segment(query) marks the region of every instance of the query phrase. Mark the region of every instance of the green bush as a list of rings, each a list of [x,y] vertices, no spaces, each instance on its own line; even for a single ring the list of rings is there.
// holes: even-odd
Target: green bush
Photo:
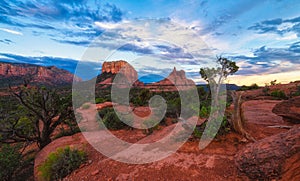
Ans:
[[[132,122],[133,117],[132,119],[129,114],[127,115],[123,115],[127,124],[121,121],[118,116],[115,112],[114,109],[110,108],[108,109],[100,110],[99,115],[102,119],[102,123],[100,121],[100,125],[103,123],[107,129],[116,130],[124,129],[130,127],[127,125],[131,125],[133,121]]]
[[[69,174],[76,169],[79,168],[80,165],[86,161],[87,157],[86,153],[83,151],[76,149],[71,149],[70,147],[66,147],[64,148],[59,148],[54,152],[50,153],[48,157],[44,163],[39,167],[39,171],[41,172],[41,175],[44,180],[60,180]]]
[[[204,123],[199,127],[195,127],[193,134],[194,137],[197,138],[201,138],[204,131],[206,128],[209,137],[214,137],[214,133],[216,133],[216,136],[223,135],[229,132],[230,130],[230,125],[226,117],[223,117],[222,122],[218,130],[217,131],[217,127],[214,123],[214,121],[208,128],[207,125],[207,121]]]
[[[144,129],[144,132],[149,135],[150,134],[152,134],[154,130],[157,130],[159,126],[159,122],[153,119],[147,119],[149,120],[145,120],[143,123],[143,125],[144,125],[146,129]]]
[[[270,95],[277,98],[282,99],[286,99],[287,97],[283,91],[279,90],[276,90],[272,92],[271,91]]]
[[[16,147],[13,147],[8,144],[2,144],[0,150],[0,180],[7,181],[12,179],[15,172],[20,166],[22,160],[22,156],[20,152],[17,150],[20,148]]]
[[[106,99],[102,98],[96,98],[95,101],[96,104],[98,104],[106,102]]]
[[[267,86],[265,86],[262,90],[262,91],[264,94],[264,95],[268,96],[269,94],[270,88]]]
[[[238,91],[242,91],[251,90],[259,89],[260,87],[255,83],[253,84],[252,84],[249,86],[244,85],[239,88]]]
[[[207,110],[206,106],[202,106],[200,110],[200,117],[205,118],[207,118],[209,114],[208,109]]]
[[[300,96],[300,86],[298,86],[297,85],[296,90],[295,92],[291,92],[291,97],[293,97]]]
[[[90,108],[90,104],[86,103],[82,105],[82,109],[89,109]]]

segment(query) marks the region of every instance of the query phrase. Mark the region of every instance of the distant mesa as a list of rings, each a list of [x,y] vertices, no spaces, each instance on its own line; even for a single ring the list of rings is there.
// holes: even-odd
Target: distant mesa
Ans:
[[[97,77],[97,85],[103,88],[105,88],[113,84],[113,81],[116,75],[116,74],[120,73],[124,75],[124,77],[126,77],[129,82],[134,82],[132,87],[147,88],[153,91],[162,91],[160,90],[169,91],[174,91],[178,90],[189,89],[191,85],[192,86],[195,86],[195,84],[191,79],[187,79],[185,73],[183,70],[177,71],[175,67],[168,77],[160,81],[154,83],[146,84],[138,80],[138,75],[136,70],[127,62],[123,60],[117,60],[119,61],[104,62],[102,66],[102,70],[101,74]]]
[[[36,84],[54,85],[58,85],[71,84],[73,81],[74,75],[71,73],[65,70],[60,69],[54,66],[50,66],[48,67],[29,64],[18,63],[14,63],[0,62],[0,82],[2,87],[7,86],[8,86],[8,84],[14,85],[18,85],[23,84],[23,80],[26,78],[26,79],[30,79],[31,83]],[[75,81],[81,81],[81,79],[77,77],[75,77]]]

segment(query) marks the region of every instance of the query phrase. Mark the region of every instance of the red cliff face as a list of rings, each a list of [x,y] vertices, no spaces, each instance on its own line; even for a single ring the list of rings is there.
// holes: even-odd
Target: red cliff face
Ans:
[[[63,84],[72,83],[73,81],[73,77],[74,75],[69,72],[65,70],[59,69],[57,67],[53,66],[48,67],[33,65],[26,64],[8,63],[0,63],[0,77],[4,79],[7,78],[17,77],[21,79],[26,76],[30,76],[33,82],[45,83],[54,85],[57,84]],[[76,77],[75,78],[76,81],[81,81],[81,79]]]
[[[146,85],[145,87],[153,90],[156,91],[160,89],[162,89],[166,91],[186,90],[192,87],[190,86],[195,86],[195,84],[191,79],[187,79],[184,70],[177,71],[175,67],[174,67],[173,71],[170,73],[168,77],[158,82]]]
[[[126,76],[128,80],[133,80],[133,81],[137,80],[138,76],[136,71],[130,64],[125,61],[121,60],[118,61],[106,62],[103,63],[102,68],[102,73],[110,73],[114,74],[121,73]]]

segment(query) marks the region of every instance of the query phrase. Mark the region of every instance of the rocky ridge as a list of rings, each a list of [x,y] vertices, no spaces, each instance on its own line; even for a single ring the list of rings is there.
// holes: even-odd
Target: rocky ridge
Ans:
[[[54,66],[50,66],[48,67],[28,64],[16,63],[10,63],[0,62],[0,80],[1,82],[6,81],[6,82],[11,81],[8,83],[15,84],[22,84],[23,79],[30,79],[30,82],[37,83],[47,84],[52,85],[56,85],[69,84],[73,82],[73,77],[75,76],[71,73],[65,70],[60,69]],[[77,77],[75,77],[76,82],[77,81],[81,81],[81,79]]]

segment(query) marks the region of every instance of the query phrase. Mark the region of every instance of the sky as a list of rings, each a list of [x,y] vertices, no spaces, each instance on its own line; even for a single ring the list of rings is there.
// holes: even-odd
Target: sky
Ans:
[[[174,67],[185,70],[188,78],[192,79],[197,83],[204,83],[199,74],[199,68],[215,66],[216,56],[222,56],[235,61],[240,68],[236,74],[227,78],[226,82],[241,85],[250,85],[254,83],[262,85],[276,79],[277,82],[286,83],[300,79],[300,1],[271,0],[267,1],[257,0],[230,0],[224,1],[210,0],[143,0],[112,0],[108,1],[86,0],[48,0],[42,1],[30,0],[0,0],[0,61],[27,63],[47,66],[52,65],[68,70],[85,79],[93,78],[100,71],[102,62],[122,59],[128,61],[138,71],[140,78],[149,79],[148,75],[167,76]]]

